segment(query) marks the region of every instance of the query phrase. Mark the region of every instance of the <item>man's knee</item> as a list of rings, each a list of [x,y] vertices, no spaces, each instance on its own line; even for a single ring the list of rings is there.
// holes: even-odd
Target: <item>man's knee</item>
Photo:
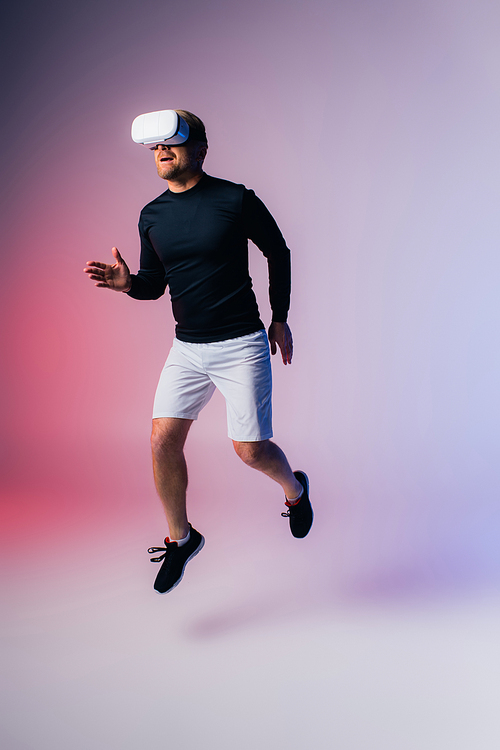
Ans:
[[[250,466],[258,465],[262,458],[266,455],[269,441],[265,440],[263,441],[245,442],[237,441],[233,441],[234,448],[237,454],[244,463]]]
[[[153,420],[151,438],[151,446],[154,454],[170,452],[182,451],[186,440],[188,431],[192,423],[192,420],[179,419],[173,418],[158,418]]]

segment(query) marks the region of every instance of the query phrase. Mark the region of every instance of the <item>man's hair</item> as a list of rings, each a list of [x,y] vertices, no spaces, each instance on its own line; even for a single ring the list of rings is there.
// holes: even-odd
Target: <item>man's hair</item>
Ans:
[[[189,141],[197,141],[203,143],[208,146],[208,142],[206,134],[205,126],[201,119],[189,111],[181,110],[173,110],[186,121],[190,128],[190,132]]]

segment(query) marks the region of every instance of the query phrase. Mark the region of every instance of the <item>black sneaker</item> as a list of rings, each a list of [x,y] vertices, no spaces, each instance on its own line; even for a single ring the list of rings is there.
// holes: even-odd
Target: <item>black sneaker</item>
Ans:
[[[170,541],[168,537],[165,540],[165,547],[152,547],[147,550],[149,554],[164,552],[159,557],[151,558],[151,562],[163,562],[155,581],[154,588],[157,592],[163,594],[169,592],[179,584],[182,579],[187,562],[200,552],[204,544],[205,540],[203,536],[189,524],[190,532],[190,538],[187,543],[179,547],[176,541]]]
[[[294,475],[298,481],[303,485],[303,493],[300,499],[296,504],[292,505],[285,501],[285,504],[289,507],[288,511],[281,514],[284,517],[288,517],[290,522],[290,529],[293,536],[297,538],[302,538],[307,535],[312,525],[313,519],[313,512],[309,498],[309,483],[307,475],[301,471],[295,471]]]

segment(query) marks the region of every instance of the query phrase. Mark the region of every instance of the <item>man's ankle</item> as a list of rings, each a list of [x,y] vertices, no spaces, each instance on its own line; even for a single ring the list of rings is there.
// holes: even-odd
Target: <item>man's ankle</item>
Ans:
[[[288,497],[288,495],[286,495],[286,500],[290,505],[294,505],[295,504],[299,501],[303,494],[304,490],[303,486],[299,483],[298,483],[300,488],[297,493],[295,493],[292,497]]]
[[[187,533],[184,537],[172,540],[177,542],[178,547],[181,547],[189,541],[190,537],[190,530],[189,528]]]
[[[169,537],[171,541],[184,542],[189,539],[190,532],[190,528],[188,525],[186,528],[180,527],[174,528],[171,532],[169,528]]]

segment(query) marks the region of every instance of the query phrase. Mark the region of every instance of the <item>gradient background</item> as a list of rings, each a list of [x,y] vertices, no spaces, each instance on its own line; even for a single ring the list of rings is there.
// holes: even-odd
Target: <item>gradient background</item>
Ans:
[[[496,750],[499,746],[499,388],[500,8],[489,0],[396,0],[211,2],[91,1],[75,5],[51,0],[8,8],[2,48],[5,95],[2,135],[2,431],[3,678],[4,750],[140,750],[153,746],[261,750]],[[133,144],[128,131],[136,114],[161,108],[185,108],[202,116],[209,134],[208,173],[251,186],[273,212],[293,252],[292,328],[296,350],[292,368],[273,360],[275,437],[294,465],[310,474],[317,521],[306,540],[293,540],[281,518],[282,496],[276,485],[239,462],[226,435],[224,402],[217,394],[192,430],[188,443],[190,519],[208,539],[203,553],[189,565],[183,585],[168,597],[154,596],[147,546],[160,543],[166,531],[151,475],[148,437],[154,388],[174,332],[169,301],[140,302],[93,287],[81,271],[88,259],[110,260],[115,243],[134,272],[138,262],[137,220],[141,207],[163,190],[149,153]],[[251,267],[263,319],[268,321],[265,260],[252,247]]]

